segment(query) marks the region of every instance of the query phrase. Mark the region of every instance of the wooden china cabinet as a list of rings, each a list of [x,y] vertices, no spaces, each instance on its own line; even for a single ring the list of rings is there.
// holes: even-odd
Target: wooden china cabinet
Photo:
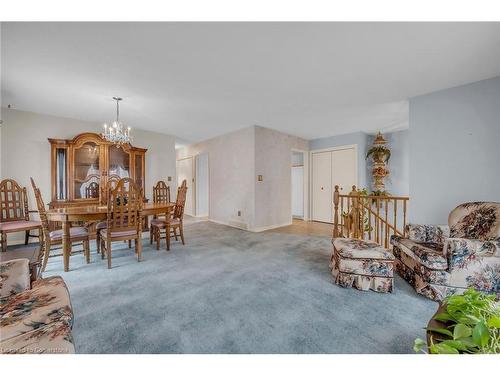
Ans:
[[[119,147],[103,139],[100,135],[93,133],[82,133],[70,140],[60,139],[49,139],[51,146],[51,201],[48,207],[53,208],[72,206],[106,204],[104,188],[109,181],[129,177],[136,181],[139,188],[145,189],[145,154],[147,149],[135,147],[129,144],[124,144]]]

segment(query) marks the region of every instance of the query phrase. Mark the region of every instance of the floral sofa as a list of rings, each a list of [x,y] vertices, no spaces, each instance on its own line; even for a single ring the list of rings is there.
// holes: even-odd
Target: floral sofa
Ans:
[[[63,279],[59,277],[53,277],[37,280],[30,286],[29,259],[17,259],[0,263],[0,354],[32,354],[43,353],[58,354],[75,352],[72,333],[71,331],[73,316],[69,294]]]
[[[480,202],[462,203],[449,214],[448,225],[422,225],[410,224],[405,228],[409,238],[397,236],[392,237],[393,252],[396,258],[395,266],[398,273],[414,287],[418,293],[439,302],[448,295],[460,292],[470,287],[489,293],[500,295],[500,203]]]

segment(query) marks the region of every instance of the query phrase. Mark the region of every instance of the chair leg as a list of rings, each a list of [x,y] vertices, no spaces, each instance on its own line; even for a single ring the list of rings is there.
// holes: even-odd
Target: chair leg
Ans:
[[[25,245],[27,245],[29,243],[30,231],[28,230],[29,231],[25,231]]]
[[[2,252],[6,252],[7,248],[7,233],[3,232],[0,232],[1,240],[1,250]]]
[[[136,245],[137,259],[139,263],[142,259],[142,244],[141,231],[139,231],[138,236],[138,237],[136,240]]]
[[[152,224],[150,227],[150,244],[153,244],[154,228]]]
[[[45,240],[44,245],[43,263],[42,267],[41,272],[44,272],[46,268],[49,256],[50,250],[51,245],[49,240]]]
[[[104,259],[105,257],[106,250],[105,245],[105,240],[104,242],[101,238],[101,259]]]
[[[131,248],[132,247],[131,244],[131,240],[128,240],[128,247]]]
[[[183,231],[183,226],[181,222],[181,226],[180,224],[179,228],[181,240],[183,245],[185,245],[185,243]]]
[[[166,233],[166,248],[168,252],[170,249],[170,242],[171,228],[168,224],[166,227],[165,235]]]
[[[160,241],[161,235],[159,227],[155,227],[154,232],[155,230],[155,236],[156,246],[157,252],[160,248]]]
[[[86,262],[88,265],[90,262],[90,245],[89,240],[87,240],[83,242],[84,250],[85,254]]]
[[[174,236],[176,241],[178,241],[177,231],[177,227],[173,227]]]
[[[107,249],[107,257],[108,269],[111,269],[111,242],[109,239],[106,244]]]
[[[100,230],[97,230],[96,233],[96,241],[97,253],[100,253]]]

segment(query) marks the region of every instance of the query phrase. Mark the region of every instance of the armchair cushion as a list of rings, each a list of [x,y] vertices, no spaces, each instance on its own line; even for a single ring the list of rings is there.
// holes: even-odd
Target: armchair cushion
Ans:
[[[73,316],[69,294],[65,284],[61,277],[56,276],[38,280],[33,283],[32,289],[21,292],[5,300],[0,307],[0,321],[1,341],[7,340],[14,337],[53,323],[62,321],[67,323],[70,328],[72,326]]]
[[[446,238],[448,238],[450,234],[450,228],[446,225],[437,225],[415,224],[408,224],[406,227],[409,239],[417,242],[428,243],[439,243],[443,244]]]
[[[29,259],[16,259],[14,260],[6,261],[0,263],[0,303],[6,298],[27,290],[30,288],[30,284]]]
[[[448,262],[443,253],[443,244],[432,242],[419,242],[404,238],[397,237],[397,243],[400,247],[402,251],[422,265],[431,270],[446,270],[448,267]]]
[[[500,237],[500,203],[490,202],[472,202],[462,204],[455,208],[449,215],[448,221],[450,226],[450,237],[472,239],[479,239],[483,240]]]

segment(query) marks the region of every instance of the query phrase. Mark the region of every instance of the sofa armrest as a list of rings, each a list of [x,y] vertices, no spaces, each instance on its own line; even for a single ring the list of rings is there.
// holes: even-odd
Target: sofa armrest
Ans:
[[[449,269],[451,270],[460,268],[461,269],[466,268],[472,262],[477,260],[482,257],[492,257],[499,258],[500,263],[500,238],[488,240],[467,239],[461,238],[448,238],[445,242],[443,250],[444,254],[448,261]]]
[[[418,242],[426,242],[443,243],[449,237],[450,231],[448,225],[440,225],[418,224],[411,224],[411,223],[406,226],[406,231],[409,239]]]
[[[24,258],[20,259],[16,259],[3,262],[0,262],[0,299],[6,298],[26,290],[30,290],[30,279],[29,260]]]

